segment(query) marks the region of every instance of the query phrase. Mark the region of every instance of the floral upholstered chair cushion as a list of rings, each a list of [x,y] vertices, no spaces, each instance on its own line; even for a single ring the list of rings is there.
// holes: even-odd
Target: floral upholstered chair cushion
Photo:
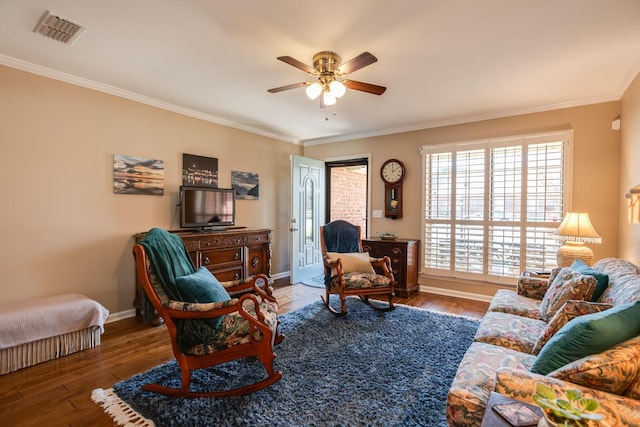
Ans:
[[[537,354],[553,335],[557,332],[567,323],[576,317],[602,311],[612,307],[610,304],[600,303],[596,303],[580,300],[569,300],[560,308],[550,320],[543,332],[538,338],[533,348],[532,353]]]
[[[222,349],[249,342],[251,339],[251,324],[242,316],[237,312],[224,316],[220,324],[212,333],[208,335],[208,340],[199,343],[190,348],[186,349],[185,354],[196,355],[204,355]],[[275,334],[277,323],[277,303],[265,300],[259,303],[260,311],[264,316],[264,320]],[[244,302],[243,307],[254,317],[256,317],[255,305],[250,300]],[[262,334],[258,331],[254,331],[253,338],[257,341],[263,340]]]
[[[382,288],[390,286],[391,280],[385,276],[376,274],[355,272],[343,274],[346,289]],[[331,288],[338,287],[340,286],[338,276],[333,276],[330,283]]]
[[[544,297],[540,306],[540,315],[543,321],[549,321],[553,316],[562,306],[567,300],[590,300],[597,284],[596,279],[592,276],[586,275],[564,267],[553,280],[548,289]]]
[[[446,414],[449,426],[462,427],[480,426],[491,391],[494,389],[494,382],[496,370],[506,367],[518,370],[528,371],[535,360],[534,356],[524,354],[510,349],[479,342],[474,342],[469,348],[465,354],[450,388],[447,399]]]
[[[586,357],[570,363],[550,373],[550,376],[584,386],[616,394],[623,395],[637,378],[640,371],[640,337],[635,337],[601,353]]]
[[[203,355],[224,348],[247,342],[251,339],[249,322],[237,312],[223,316],[217,327],[213,328],[205,322],[185,320],[180,325],[180,334],[179,339],[180,349],[183,353],[193,355]],[[147,264],[147,273],[151,283],[163,306],[174,309],[185,311],[208,311],[234,305],[239,301],[236,297],[223,302],[201,303],[194,303],[170,300],[148,261]],[[264,300],[257,296],[261,313],[265,316],[265,321],[274,332],[277,327],[277,303]],[[255,305],[250,301],[245,301],[243,306],[252,316],[256,317]],[[257,341],[262,338],[258,331],[254,337]]]
[[[342,266],[343,276],[345,284],[345,289],[383,288],[390,286],[391,280],[383,275],[378,275],[375,271],[371,262],[372,260],[376,261],[381,259],[375,258],[371,258],[368,252],[356,253],[343,253],[327,252],[326,257],[330,260],[334,261],[340,259]],[[339,287],[339,278],[335,268],[331,270],[331,275],[330,288]]]

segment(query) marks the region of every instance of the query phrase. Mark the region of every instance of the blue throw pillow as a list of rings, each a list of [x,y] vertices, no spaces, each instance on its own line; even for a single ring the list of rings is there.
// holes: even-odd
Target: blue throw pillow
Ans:
[[[604,311],[577,317],[565,324],[543,347],[539,353],[532,367],[531,372],[545,375],[569,363],[590,355],[600,353],[616,345],[640,334],[640,301],[613,307]]]
[[[231,299],[227,291],[209,270],[205,267],[201,267],[196,272],[186,276],[176,277],[176,285],[184,299],[188,302],[200,303],[223,302]],[[222,320],[222,317],[218,317],[204,320],[213,328],[217,328]]]
[[[576,259],[570,268],[583,274],[592,276],[597,280],[597,284],[590,302],[596,302],[600,297],[608,286],[609,284],[609,276],[594,269],[582,261],[578,259]]]

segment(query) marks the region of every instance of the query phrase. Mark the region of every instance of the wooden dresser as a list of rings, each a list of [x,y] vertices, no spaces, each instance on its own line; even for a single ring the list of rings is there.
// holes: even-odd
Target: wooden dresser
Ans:
[[[408,297],[412,292],[416,292],[419,288],[418,279],[418,266],[419,240],[407,239],[384,240],[379,238],[362,239],[363,250],[370,253],[370,256],[377,257],[389,256],[391,263],[393,273],[397,283],[394,289],[396,295],[402,297]]]
[[[206,232],[172,231],[182,239],[191,258],[197,268],[204,266],[212,272],[220,282],[249,278],[260,273],[271,276],[271,229],[235,229],[235,230]],[[141,308],[141,289],[136,276],[136,293],[134,305],[138,313]],[[145,233],[139,233],[134,236],[136,244],[143,237]]]

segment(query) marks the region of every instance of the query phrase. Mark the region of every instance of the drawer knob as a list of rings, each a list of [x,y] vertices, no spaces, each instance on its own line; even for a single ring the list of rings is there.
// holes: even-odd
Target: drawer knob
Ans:
[[[239,280],[240,278],[240,277],[239,273],[235,273],[235,280]]]
[[[253,258],[251,263],[254,268],[258,266],[259,264],[259,259],[257,256]]]
[[[236,252],[234,256],[235,260],[239,260],[240,258],[240,254]]]
[[[209,258],[205,256],[204,260],[203,261],[204,264],[209,264],[210,262]]]

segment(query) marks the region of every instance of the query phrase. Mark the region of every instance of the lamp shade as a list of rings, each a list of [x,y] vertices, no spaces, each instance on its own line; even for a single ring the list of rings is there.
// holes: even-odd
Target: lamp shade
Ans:
[[[559,248],[556,259],[559,267],[569,267],[576,259],[580,259],[588,265],[592,265],[594,258],[593,252],[583,244],[588,243],[601,243],[602,240],[595,230],[591,222],[587,213],[570,213],[566,214],[560,225],[554,233],[554,236],[565,243]]]
[[[601,243],[602,240],[595,230],[591,222],[587,213],[580,213],[569,212],[565,216],[562,222],[554,233],[555,237],[562,241],[585,243]]]

